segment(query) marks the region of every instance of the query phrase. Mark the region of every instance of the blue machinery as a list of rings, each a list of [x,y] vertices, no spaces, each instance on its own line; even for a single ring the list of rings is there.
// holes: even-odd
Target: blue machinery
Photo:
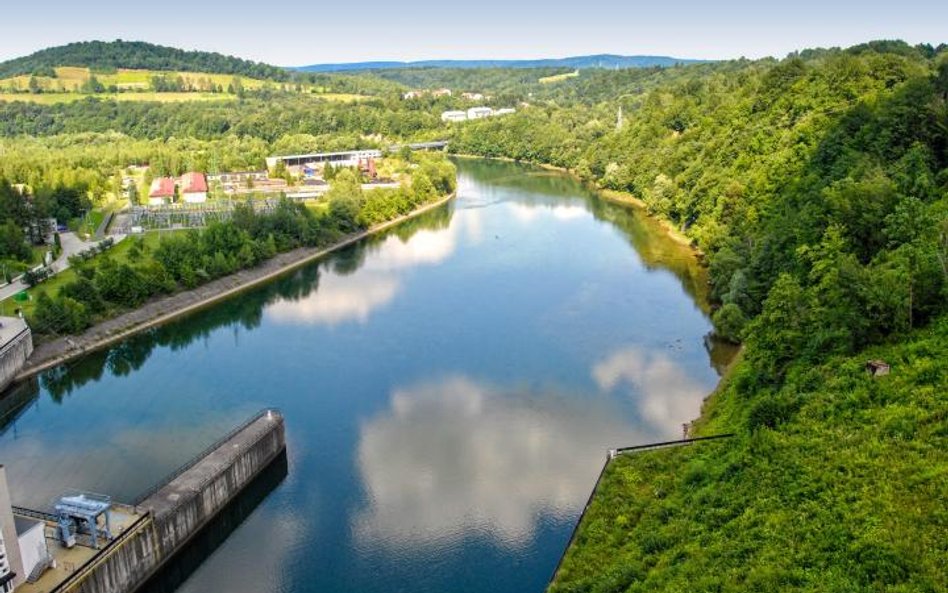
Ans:
[[[112,539],[110,527],[110,517],[111,499],[107,496],[83,492],[62,496],[55,505],[60,539],[65,547],[72,548],[76,542],[76,535],[81,532],[91,536],[92,547],[97,549],[100,533],[106,541]],[[104,525],[99,525],[99,518],[104,514]]]

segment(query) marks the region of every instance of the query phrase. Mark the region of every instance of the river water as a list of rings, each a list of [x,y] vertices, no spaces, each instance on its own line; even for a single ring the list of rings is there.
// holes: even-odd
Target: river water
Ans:
[[[289,473],[278,477],[257,506],[177,589],[182,592],[542,592],[578,517],[609,448],[682,437],[682,424],[698,416],[702,399],[716,385],[718,352],[709,352],[704,337],[712,329],[702,303],[703,277],[684,248],[659,235],[653,224],[630,209],[603,202],[567,176],[508,163],[461,160],[458,198],[445,206],[271,284],[46,374],[0,399],[0,461],[6,465],[14,502],[44,509],[65,489],[79,487],[129,501],[259,408],[277,406],[286,414]]]

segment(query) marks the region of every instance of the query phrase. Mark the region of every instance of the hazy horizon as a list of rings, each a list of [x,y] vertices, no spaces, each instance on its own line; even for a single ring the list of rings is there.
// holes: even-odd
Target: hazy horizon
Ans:
[[[711,3],[683,0],[670,9],[650,3],[627,2],[617,6],[607,0],[589,0],[578,10],[559,10],[535,0],[516,4],[489,0],[476,4],[438,4],[416,0],[398,5],[372,0],[356,5],[317,5],[291,1],[277,6],[214,1],[199,4],[168,0],[159,15],[153,9],[106,0],[77,3],[53,0],[41,11],[20,2],[6,8],[7,23],[15,23],[0,40],[0,61],[15,58],[49,47],[77,41],[126,39],[221,53],[282,66],[368,61],[413,61],[437,59],[533,59],[595,54],[660,55],[696,59],[782,57],[793,51],[813,47],[848,46],[875,39],[902,39],[911,44],[945,42],[948,3],[938,6],[917,0],[907,0],[897,6],[844,1],[832,5],[806,0],[793,5],[766,6],[739,0]]]

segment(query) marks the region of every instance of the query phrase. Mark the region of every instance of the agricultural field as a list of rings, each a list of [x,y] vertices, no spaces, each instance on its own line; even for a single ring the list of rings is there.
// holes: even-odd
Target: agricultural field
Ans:
[[[168,92],[162,93],[144,92],[102,93],[92,95],[72,92],[62,93],[44,93],[40,94],[20,93],[0,93],[0,101],[14,102],[19,101],[47,105],[76,102],[92,97],[104,100],[129,101],[147,101],[167,103],[194,101],[226,101],[235,100],[237,96],[224,93],[181,92]]]
[[[193,72],[119,69],[112,73],[94,73],[87,67],[56,67],[56,77],[35,76],[40,91],[44,92],[61,93],[80,92],[82,85],[88,82],[93,75],[106,88],[113,86],[120,90],[150,90],[154,76],[179,79],[187,86],[197,90],[209,90],[211,85],[220,86],[225,90],[234,80],[234,75]],[[0,80],[0,89],[16,89],[24,92],[29,89],[30,76],[23,75]],[[248,78],[239,77],[243,88],[250,90],[258,89],[267,84],[275,85],[280,84]]]
[[[579,75],[579,70],[574,70],[576,71],[560,74],[544,77],[539,79],[538,82],[542,84],[550,84],[564,81],[573,78],[577,78]]]

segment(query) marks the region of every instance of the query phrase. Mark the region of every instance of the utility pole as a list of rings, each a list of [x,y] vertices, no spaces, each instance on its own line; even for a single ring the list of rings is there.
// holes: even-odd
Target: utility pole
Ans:
[[[617,132],[621,130],[623,125],[623,113],[621,103],[618,108],[616,128]]]

